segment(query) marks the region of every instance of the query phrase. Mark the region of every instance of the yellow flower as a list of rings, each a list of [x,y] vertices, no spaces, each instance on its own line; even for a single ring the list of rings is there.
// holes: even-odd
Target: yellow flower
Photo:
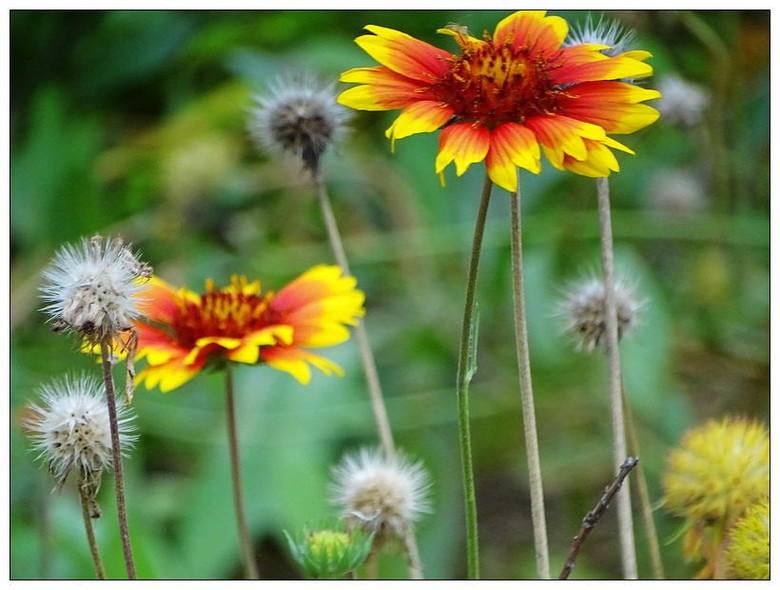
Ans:
[[[519,11],[499,22],[492,36],[486,32],[482,40],[471,36],[459,26],[441,29],[437,32],[453,37],[462,51],[457,56],[396,30],[373,25],[364,27],[372,34],[358,37],[355,42],[381,65],[374,67],[355,68],[343,73],[340,81],[359,84],[339,95],[339,103],[360,110],[403,110],[386,132],[391,141],[424,132],[442,131],[435,166],[438,175],[454,160],[459,177],[471,164],[485,160],[491,181],[512,192],[517,189],[517,167],[539,174],[541,151],[555,168],[593,177],[603,177],[620,168],[610,148],[634,153],[606,134],[629,134],[656,121],[659,112],[641,102],[660,97],[660,93],[619,80],[648,77],[653,69],[645,62],[652,54],[637,50],[611,56],[607,45],[586,43],[564,46],[569,24],[558,16],[546,16],[545,11]]]
[[[728,525],[741,516],[747,508],[769,493],[769,437],[765,426],[757,422],[739,418],[727,417],[719,421],[713,420],[687,433],[678,447],[671,452],[667,459],[667,467],[662,482],[665,493],[665,503],[668,509],[679,516],[686,517],[693,521],[708,524],[719,522]]]
[[[770,563],[769,546],[769,500],[765,499],[749,508],[741,519],[734,525],[729,534],[729,540],[726,552],[726,562],[728,566],[728,574],[729,578],[746,579],[769,579],[769,567]]]
[[[228,361],[252,364],[265,363],[274,368],[289,373],[304,385],[311,379],[310,364],[327,374],[343,374],[338,365],[306,349],[336,345],[347,340],[350,335],[346,325],[355,325],[363,313],[364,294],[355,288],[356,280],[352,277],[345,277],[338,266],[319,265],[309,270],[276,293],[270,292],[262,293],[259,281],[249,283],[245,277],[233,277],[230,285],[217,290],[210,279],[202,295],[183,288],[175,289],[157,277],[152,278],[141,305],[148,320],[136,324],[138,335],[138,358],[146,358],[148,365],[137,377],[150,389],[159,385],[161,391],[166,392],[179,387],[203,369],[208,361]]]

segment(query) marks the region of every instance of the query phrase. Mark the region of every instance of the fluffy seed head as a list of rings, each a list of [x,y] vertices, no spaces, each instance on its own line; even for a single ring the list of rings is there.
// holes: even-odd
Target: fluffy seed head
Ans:
[[[252,110],[249,122],[249,131],[257,146],[273,153],[287,153],[301,159],[305,167],[314,175],[318,175],[320,159],[327,148],[344,133],[344,126],[349,115],[347,110],[338,104],[332,87],[321,87],[311,75],[284,77],[269,89],[269,94],[255,97],[258,107]]]
[[[700,122],[710,102],[710,94],[703,88],[676,75],[670,75],[658,81],[658,88],[662,95],[656,106],[661,113],[664,120],[673,123],[679,123],[685,126],[693,126]]]
[[[595,347],[605,342],[606,326],[606,302],[604,284],[601,279],[592,278],[570,284],[558,306],[558,313],[564,324],[564,331],[576,339],[578,348],[592,352]],[[645,302],[637,299],[635,285],[625,279],[616,279],[614,289],[618,326],[618,338],[620,339],[636,325],[639,313]]]
[[[682,169],[662,169],[654,175],[646,190],[646,200],[655,209],[668,213],[679,214],[694,213],[704,210],[707,205],[706,190],[701,177],[690,170]]]
[[[63,485],[72,469],[77,469],[82,480],[97,488],[103,470],[112,468],[113,462],[109,419],[104,387],[99,381],[86,375],[65,377],[42,386],[39,391],[40,403],[28,404],[28,413],[23,424],[33,442],[33,449],[39,453],[37,458],[46,462],[59,488]],[[123,454],[128,452],[135,440],[133,421],[134,417],[123,403],[117,403],[117,418],[120,446]]]
[[[119,239],[106,239],[96,236],[88,240],[84,239],[77,245],[65,244],[57,252],[52,262],[42,273],[44,282],[40,289],[42,298],[48,304],[41,310],[48,314],[55,331],[67,329],[78,333],[94,344],[115,336],[120,332],[132,328],[132,322],[142,316],[136,307],[145,282],[152,274],[152,268],[142,261]]]
[[[611,20],[601,15],[595,24],[593,20],[589,13],[584,24],[575,24],[564,42],[565,47],[584,44],[607,45],[609,49],[602,50],[604,54],[612,57],[630,51],[636,42],[636,35],[634,31],[623,26],[617,21]]]
[[[769,492],[769,437],[765,425],[742,418],[727,417],[721,420],[713,420],[688,432],[677,448],[669,453],[665,472],[662,479],[665,506],[674,514],[687,518],[696,523],[730,525],[743,514],[748,507],[764,498]]]
[[[427,497],[430,486],[429,476],[420,462],[413,463],[399,453],[388,459],[378,450],[362,449],[358,453],[346,456],[333,470],[335,482],[332,486],[332,498],[334,503],[341,508],[342,516],[351,524],[375,533],[375,538],[380,542],[388,539],[395,535],[402,535],[422,513],[431,512]]]
[[[736,579],[769,579],[770,562],[769,543],[769,502],[767,498],[750,507],[730,531],[728,544],[725,557],[728,569],[728,577]]]

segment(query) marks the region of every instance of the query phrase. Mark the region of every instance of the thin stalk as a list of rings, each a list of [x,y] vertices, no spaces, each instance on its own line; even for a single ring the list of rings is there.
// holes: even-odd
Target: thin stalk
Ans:
[[[105,385],[112,446],[113,468],[120,537],[128,578],[137,579],[133,558],[127,521],[126,506],[124,489],[123,470],[117,418],[115,392],[111,369],[111,364],[109,352],[109,343],[104,339],[100,344],[103,375]]]
[[[665,578],[658,537],[654,522],[651,503],[645,474],[642,466],[638,465],[635,472],[639,503],[649,549],[654,578],[661,580]],[[640,452],[633,414],[624,386],[622,392],[626,421],[626,428],[632,455],[636,457],[640,456]]]
[[[93,502],[89,495],[88,489],[83,479],[78,484],[82,510],[82,514],[90,552],[98,579],[104,580],[106,577],[93,529],[92,522],[92,512],[90,508]]]
[[[624,412],[622,400],[622,383],[618,339],[618,326],[614,287],[614,260],[609,191],[609,181],[605,178],[598,178],[597,185],[599,220],[603,271],[604,275],[606,326],[606,350],[609,368],[609,384],[612,420],[614,465],[617,474],[620,470],[622,463],[627,454]],[[638,579],[630,490],[630,486],[624,486],[617,494],[617,514],[623,571],[624,579]]]
[[[225,374],[226,402],[227,426],[231,464],[233,496],[242,555],[242,559],[247,579],[260,579],[254,557],[245,511],[241,481],[241,472],[237,434],[233,381],[231,368],[227,365],[224,370]]]
[[[363,320],[359,321],[355,328],[355,335],[367,384],[371,405],[382,447],[386,457],[390,458],[396,453],[390,423],[385,405],[375,360]],[[346,254],[327,190],[321,175],[315,174],[313,178],[317,189],[318,198],[332,251],[335,259],[345,275],[351,275]],[[407,557],[409,574],[412,579],[422,579],[423,571],[414,531],[409,527],[402,537],[403,544]]]
[[[364,324],[361,320],[354,329],[368,388],[371,404],[383,450],[388,458],[393,456],[395,451],[392,433],[384,401],[375,361],[365,328]],[[317,174],[314,179],[319,201],[331,248],[337,263],[345,275],[352,275],[349,266],[341,237],[326,188],[321,176]]]
[[[541,469],[540,463],[531,374],[525,305],[522,256],[521,211],[519,188],[517,192],[511,192],[511,253],[513,282],[514,326],[517,360],[520,377],[521,396],[530,490],[535,553],[538,576],[542,579],[550,579],[550,572],[548,543]]]
[[[492,189],[492,180],[486,175],[474,231],[466,288],[464,310],[459,348],[457,376],[456,382],[459,432],[466,516],[467,536],[467,557],[468,575],[470,579],[479,579],[478,533],[469,412],[469,386],[472,375],[473,355],[477,353],[472,348],[472,335],[475,331],[473,326],[475,307],[478,269],[486,218]]]

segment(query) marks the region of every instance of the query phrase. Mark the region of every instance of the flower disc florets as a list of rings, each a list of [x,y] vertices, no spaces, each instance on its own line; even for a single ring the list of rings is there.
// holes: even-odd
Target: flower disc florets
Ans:
[[[270,90],[270,95],[255,97],[259,107],[253,110],[249,125],[250,133],[258,146],[269,151],[289,153],[301,159],[306,167],[315,175],[318,173],[320,159],[327,148],[343,134],[344,126],[349,112],[338,104],[332,88],[321,88],[312,76],[299,76],[280,79]]]
[[[448,105],[453,111],[451,122],[469,122],[482,124],[491,129],[506,122],[524,123],[529,117],[552,113],[556,108],[556,98],[564,90],[552,82],[547,74],[548,69],[555,66],[544,54],[537,52],[531,47],[524,46],[514,50],[510,43],[498,46],[493,43],[489,33],[484,32],[484,42],[474,43],[464,33],[455,32],[455,38],[462,50],[442,79],[430,87],[431,94],[438,100]]]
[[[335,481],[332,487],[333,502],[341,508],[342,516],[354,525],[375,533],[379,543],[396,535],[402,535],[422,513],[430,512],[427,496],[430,485],[428,474],[421,463],[412,463],[404,457],[397,454],[388,459],[377,450],[362,449],[359,453],[346,456],[333,471]]]
[[[28,405],[29,413],[23,424],[33,440],[33,449],[39,452],[39,458],[47,462],[58,486],[62,486],[73,468],[77,469],[82,479],[97,488],[102,471],[113,467],[112,447],[108,412],[103,385],[94,379],[84,375],[79,377],[67,376],[42,387],[39,392],[41,403]],[[117,417],[120,445],[123,453],[127,452],[135,440],[133,424],[134,417],[123,403],[117,405]]]
[[[132,329],[133,322],[142,316],[137,306],[146,281],[152,274],[152,268],[144,263],[119,239],[106,239],[96,236],[89,240],[83,239],[77,247],[67,243],[57,252],[52,262],[43,272],[42,298],[49,304],[43,309],[54,322],[53,327],[55,331],[68,329],[80,334],[92,343],[113,339],[121,331]]]

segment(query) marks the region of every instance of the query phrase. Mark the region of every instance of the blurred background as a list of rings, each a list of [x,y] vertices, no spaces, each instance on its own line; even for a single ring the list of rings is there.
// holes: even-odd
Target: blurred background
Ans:
[[[52,493],[53,481],[33,456],[18,421],[38,386],[69,371],[98,370],[70,338],[52,333],[39,310],[40,272],[62,243],[99,233],[130,240],[165,281],[200,291],[208,277],[223,285],[237,272],[276,289],[314,264],[332,261],[315,194],[296,166],[271,160],[254,148],[245,129],[253,94],[265,92],[278,75],[304,69],[331,83],[347,68],[374,64],[352,41],[367,23],[391,27],[454,51],[454,43],[434,31],[452,21],[469,27],[473,34],[492,29],[507,12],[370,12],[12,11],[11,16],[11,578],[94,578],[75,490]],[[664,93],[659,122],[622,140],[638,155],[618,154],[622,170],[610,179],[618,272],[634,281],[645,304],[637,327],[622,343],[624,379],[634,415],[667,577],[689,577],[699,569],[681,558],[680,522],[658,506],[664,458],[688,427],[731,413],[769,421],[769,12],[609,12],[607,14],[637,32],[637,46],[653,52],[654,77],[643,83]],[[476,164],[459,180],[450,166],[443,188],[434,172],[436,133],[400,140],[393,155],[383,133],[397,113],[358,112],[352,118],[350,135],[325,160],[324,171],[354,273],[367,296],[367,322],[397,444],[431,472],[433,512],[418,523],[420,550],[428,578],[462,578],[467,574],[454,381],[468,254],[485,167]],[[526,280],[532,365],[553,572],[558,572],[584,516],[613,477],[606,366],[602,353],[578,352],[556,316],[556,305],[570,282],[600,271],[595,181],[556,171],[545,161],[541,175],[521,174]],[[204,374],[169,394],[139,389],[135,399],[140,441],[125,466],[130,527],[139,578],[228,578],[242,575],[231,498],[222,382],[218,374]],[[329,469],[348,450],[378,443],[354,340],[324,353],[346,369],[344,379],[316,374],[308,387],[266,367],[239,367],[235,373],[245,492],[262,577],[298,578],[281,533],[336,517],[328,498]],[[512,334],[508,199],[496,188],[489,213],[478,293],[481,320],[478,365],[471,396],[482,572],[484,578],[530,578],[535,572],[517,368]],[[620,578],[614,511],[609,511],[587,541],[572,578]],[[95,526],[109,577],[124,577],[109,475],[99,496],[105,515]],[[640,576],[652,576],[644,529],[635,508]],[[402,556],[385,553],[379,566],[382,577],[406,577]],[[554,12],[574,23],[584,23],[587,12]]]

